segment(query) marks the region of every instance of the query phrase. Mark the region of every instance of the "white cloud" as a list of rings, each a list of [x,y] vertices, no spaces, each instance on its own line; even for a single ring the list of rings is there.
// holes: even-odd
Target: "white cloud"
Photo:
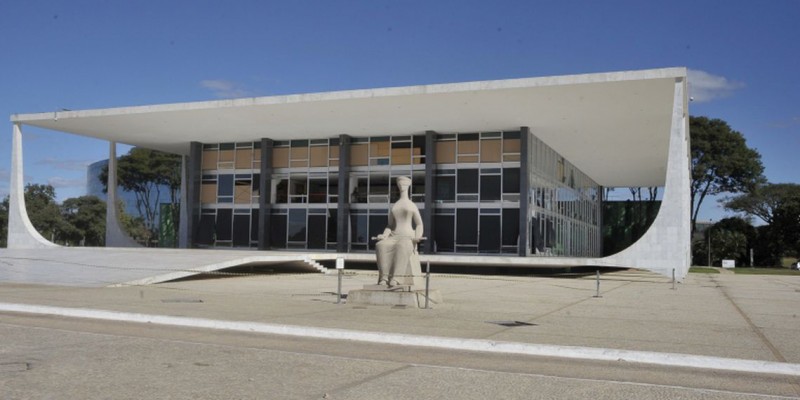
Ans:
[[[57,189],[62,188],[85,188],[86,184],[86,179],[72,179],[60,177],[57,176],[49,178],[47,183]]]
[[[44,165],[52,167],[60,170],[79,171],[86,171],[87,168],[91,161],[83,160],[62,160],[50,157],[37,161],[37,165]]]
[[[240,98],[249,96],[249,92],[233,82],[225,80],[204,80],[200,82],[201,86],[212,91],[218,98]]]
[[[701,70],[694,70],[690,69],[688,72],[688,77],[689,93],[695,102],[708,102],[715,99],[727,97],[731,95],[733,91],[745,87],[744,83],[730,80],[722,76],[715,75]]]

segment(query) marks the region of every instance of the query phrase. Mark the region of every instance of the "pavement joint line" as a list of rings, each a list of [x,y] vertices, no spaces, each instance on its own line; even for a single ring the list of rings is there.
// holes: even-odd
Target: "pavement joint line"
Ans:
[[[751,373],[800,376],[800,364],[780,362],[726,358],[711,356],[572,346],[552,345],[432,336],[313,327],[242,321],[232,321],[112,311],[97,309],[59,307],[13,303],[0,303],[0,311],[123,322],[155,324],[159,325],[293,336],[334,340],[346,340],[395,345],[430,347],[442,349],[576,359],[619,362],[631,362],[664,366],[722,370]]]

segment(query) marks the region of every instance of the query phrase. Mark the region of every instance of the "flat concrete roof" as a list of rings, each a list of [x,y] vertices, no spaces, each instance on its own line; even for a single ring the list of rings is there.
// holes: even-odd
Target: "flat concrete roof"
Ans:
[[[326,138],[347,134],[355,137],[418,134],[430,130],[447,133],[513,130],[525,125],[538,137],[601,185],[610,187],[633,186],[664,186],[667,155],[674,100],[674,81],[686,77],[685,67],[647,70],[371,89],[115,108],[11,115],[12,122],[186,155],[191,141],[209,143],[251,141],[267,138],[278,140]]]

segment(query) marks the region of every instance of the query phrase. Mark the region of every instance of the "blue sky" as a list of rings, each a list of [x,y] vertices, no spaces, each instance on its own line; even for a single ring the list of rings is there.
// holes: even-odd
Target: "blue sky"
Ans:
[[[769,181],[800,183],[800,46],[800,0],[748,1],[398,1],[24,1],[0,0],[0,115],[122,106],[338,90],[683,66],[690,68],[691,114],[725,119],[761,153]],[[85,166],[107,157],[108,143],[24,126],[26,181],[53,184],[60,199],[82,195],[85,189]],[[0,128],[0,196],[7,194],[12,126],[8,123],[4,134]],[[723,212],[710,200],[700,217],[719,219]]]

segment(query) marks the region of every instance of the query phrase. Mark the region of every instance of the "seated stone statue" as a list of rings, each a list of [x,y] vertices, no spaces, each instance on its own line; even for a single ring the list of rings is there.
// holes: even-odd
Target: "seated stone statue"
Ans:
[[[388,225],[382,234],[377,236],[376,253],[378,269],[378,284],[390,287],[399,286],[419,286],[422,282],[420,265],[417,250],[417,244],[424,239],[422,219],[418,208],[409,198],[408,190],[411,184],[411,179],[407,177],[399,177],[395,179],[400,192],[400,199],[392,206],[388,218]]]

